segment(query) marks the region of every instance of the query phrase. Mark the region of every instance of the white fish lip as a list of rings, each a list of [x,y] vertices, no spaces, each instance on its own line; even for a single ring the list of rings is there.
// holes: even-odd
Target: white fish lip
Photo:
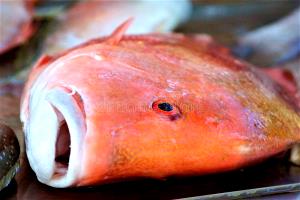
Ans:
[[[84,136],[86,132],[85,114],[74,95],[78,95],[78,94],[73,87],[70,93],[67,88],[60,88],[54,88],[44,94],[43,93],[39,99],[34,100],[35,106],[30,118],[27,126],[26,139],[27,155],[31,166],[40,182],[44,183],[51,186],[60,188],[74,186],[80,178],[82,154],[81,150],[82,148]],[[59,138],[61,126],[65,122],[69,130],[70,146],[70,151],[68,163],[64,164],[60,163],[57,159],[57,145]]]

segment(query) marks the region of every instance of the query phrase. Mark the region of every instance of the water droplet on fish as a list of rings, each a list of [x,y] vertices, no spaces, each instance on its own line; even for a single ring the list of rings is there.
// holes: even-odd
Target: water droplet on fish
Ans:
[[[174,89],[172,88],[168,88],[170,87],[166,88],[166,92],[169,92],[170,93],[174,91]]]
[[[61,62],[57,64],[58,69],[59,68],[63,66],[64,66],[65,63],[63,62]]]
[[[99,61],[103,60],[103,59],[100,55],[96,54],[92,56],[94,59]]]
[[[167,80],[168,86],[173,89],[175,89],[178,83],[178,81]]]
[[[188,91],[184,90],[183,92],[182,90],[182,96],[187,96],[188,95]]]
[[[220,119],[217,117],[208,117],[205,119],[205,123],[208,124],[213,124],[217,126],[218,126],[219,122],[220,124]]]
[[[253,149],[249,146],[245,145],[241,145],[238,147],[238,151],[242,154],[247,154],[251,152],[252,150]]]

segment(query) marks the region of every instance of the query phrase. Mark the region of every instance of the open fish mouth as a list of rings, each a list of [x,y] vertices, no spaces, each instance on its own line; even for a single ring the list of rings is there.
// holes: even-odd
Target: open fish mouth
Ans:
[[[42,182],[55,187],[66,187],[71,186],[78,180],[80,172],[80,164],[82,143],[85,131],[85,117],[79,104],[82,103],[77,101],[78,97],[78,93],[65,88],[54,88],[44,95],[44,98],[38,99],[32,99],[33,103],[36,103],[36,107],[30,120],[31,122],[29,127],[30,131],[26,138],[27,142],[27,155],[32,167],[37,174],[37,178]]]

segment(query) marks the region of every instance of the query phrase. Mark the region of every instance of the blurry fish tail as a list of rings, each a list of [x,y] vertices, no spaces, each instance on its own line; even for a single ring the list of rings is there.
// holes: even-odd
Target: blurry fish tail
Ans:
[[[133,19],[132,17],[128,19],[115,29],[113,33],[107,38],[106,43],[111,44],[115,44],[119,43],[119,42],[122,38],[126,31],[132,23],[134,19],[134,17]]]

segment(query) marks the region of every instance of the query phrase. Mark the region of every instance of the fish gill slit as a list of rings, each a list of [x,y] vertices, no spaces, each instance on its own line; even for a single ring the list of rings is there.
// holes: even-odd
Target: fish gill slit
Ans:
[[[56,106],[52,105],[56,113],[58,121],[59,121],[59,126],[57,130],[57,136],[55,144],[55,167],[53,177],[54,179],[58,179],[67,175],[69,168],[70,159],[72,151],[72,144],[70,128],[69,129],[68,121],[65,117],[63,113],[59,111],[59,110]],[[73,88],[65,87],[63,87],[63,90],[75,100],[74,105],[80,109],[83,118],[85,121],[86,116],[83,99],[82,98],[80,94]]]

